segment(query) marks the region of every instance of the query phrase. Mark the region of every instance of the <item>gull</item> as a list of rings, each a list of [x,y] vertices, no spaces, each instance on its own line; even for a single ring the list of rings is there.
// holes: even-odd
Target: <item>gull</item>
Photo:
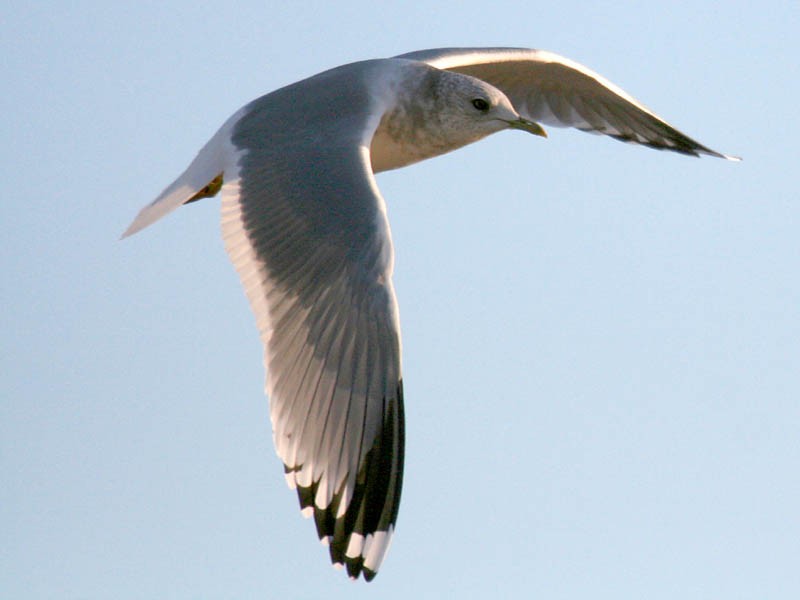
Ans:
[[[547,137],[540,123],[601,134],[627,142],[690,155],[737,159],[714,151],[678,131],[618,87],[582,65],[547,51],[511,48],[448,48],[418,51],[386,59],[367,60],[334,68],[260,97],[231,116],[196,156],[185,171],[134,219],[123,238],[143,229],[179,206],[221,193],[221,226],[226,250],[238,274],[256,319],[262,342],[274,445],[284,467],[286,481],[298,494],[302,514],[314,518],[319,539],[328,547],[333,564],[354,578],[374,579],[394,534],[402,486],[404,450],[404,420],[400,325],[392,278],[394,255],[386,207],[373,175],[440,155],[508,128]]]

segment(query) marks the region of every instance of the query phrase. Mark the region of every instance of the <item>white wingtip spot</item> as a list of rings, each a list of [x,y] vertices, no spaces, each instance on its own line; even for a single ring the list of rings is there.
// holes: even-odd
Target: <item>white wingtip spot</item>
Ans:
[[[369,535],[368,534],[362,554],[364,558],[363,566],[373,571],[377,571],[385,556],[391,544],[393,530],[392,526],[386,531],[379,531]]]
[[[302,509],[301,510],[301,515],[305,518],[310,518],[313,514],[313,507],[308,506]]]
[[[344,555],[349,558],[355,558],[361,555],[364,547],[364,543],[365,539],[361,534],[356,533],[352,533],[346,550]]]

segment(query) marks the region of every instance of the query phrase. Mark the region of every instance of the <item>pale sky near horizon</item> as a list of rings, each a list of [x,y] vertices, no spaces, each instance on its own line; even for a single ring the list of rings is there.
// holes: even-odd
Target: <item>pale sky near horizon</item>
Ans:
[[[236,3],[24,3],[13,0],[0,9],[2,218],[0,349],[0,598],[316,598],[769,599],[800,597],[800,235],[796,140],[800,6],[795,2],[600,3],[442,2]],[[716,150],[744,157],[741,163],[668,154],[553,127],[547,140],[507,131],[449,155],[377,177],[388,207],[396,253],[395,284],[400,305],[407,426],[406,471],[397,534],[376,581],[352,583],[332,568],[310,522],[302,518],[272,447],[259,343],[252,315],[222,247],[216,198],[186,207],[128,240],[117,240],[138,210],[173,180],[226,118],[251,98],[345,62],[438,46],[533,46],[562,54],[601,73],[690,136]]]

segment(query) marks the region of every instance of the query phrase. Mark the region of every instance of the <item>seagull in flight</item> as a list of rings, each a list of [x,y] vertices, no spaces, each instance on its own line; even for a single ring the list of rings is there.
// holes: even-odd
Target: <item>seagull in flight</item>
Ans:
[[[228,119],[192,161],[186,170],[137,216],[122,237],[132,235],[182,205],[221,193],[221,222],[225,248],[241,280],[263,342],[266,382],[275,448],[284,465],[286,481],[297,493],[303,515],[313,517],[320,541],[329,548],[331,561],[354,579],[372,580],[381,566],[395,529],[402,486],[404,450],[404,420],[400,325],[392,278],[394,254],[385,202],[373,175],[446,153],[507,128],[547,137],[541,124],[578,129],[661,150],[739,160],[712,150],[683,134],[611,82],[578,63],[546,51],[510,48],[450,48],[418,51],[386,59],[367,60],[334,68],[277,90],[250,102]]]

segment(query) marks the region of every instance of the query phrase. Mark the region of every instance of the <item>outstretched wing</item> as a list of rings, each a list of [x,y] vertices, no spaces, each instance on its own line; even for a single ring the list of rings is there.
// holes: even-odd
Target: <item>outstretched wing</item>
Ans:
[[[446,48],[413,52],[395,57],[421,61],[440,69],[454,71],[470,75],[490,83],[505,93],[522,117],[555,126],[572,127],[588,132],[608,135],[619,140],[696,156],[703,154],[734,160],[738,158],[721,154],[699,143],[677,130],[614,84],[580,64],[550,52],[540,50],[509,48]]]
[[[343,67],[277,91],[250,103],[233,127],[230,140],[238,155],[222,186],[222,228],[226,249],[238,272],[254,312],[265,348],[267,383],[275,446],[284,464],[288,484],[297,490],[304,515],[313,515],[321,541],[329,546],[333,563],[346,566],[351,577],[373,578],[387,549],[394,528],[401,492],[404,434],[399,321],[392,281],[393,252],[384,204],[370,168],[369,144],[382,113],[363,87],[361,72]]]

